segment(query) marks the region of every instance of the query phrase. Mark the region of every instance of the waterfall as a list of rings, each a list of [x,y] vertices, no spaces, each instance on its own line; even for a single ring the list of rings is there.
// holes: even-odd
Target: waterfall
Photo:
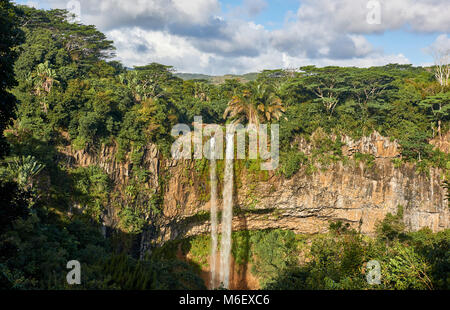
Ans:
[[[211,276],[210,285],[211,289],[216,289],[216,267],[217,245],[218,244],[217,237],[217,177],[216,170],[215,147],[215,140],[213,137],[211,140],[211,150],[210,173],[211,195],[210,203],[211,229],[211,251],[210,256]]]
[[[233,204],[233,169],[234,147],[234,132],[229,133],[227,130],[226,141],[226,154],[225,163],[224,182],[223,201],[222,222],[221,231],[222,229],[221,248],[221,257],[220,280],[224,288],[228,288],[229,286],[230,265],[231,243],[232,221],[233,214],[232,210]]]

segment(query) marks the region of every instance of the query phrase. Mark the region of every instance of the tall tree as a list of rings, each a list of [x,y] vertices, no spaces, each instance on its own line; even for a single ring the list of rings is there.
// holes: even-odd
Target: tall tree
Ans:
[[[38,65],[36,71],[30,75],[33,81],[34,87],[34,91],[33,89],[35,95],[42,99],[41,104],[45,113],[49,112],[48,111],[48,107],[46,97],[51,91],[54,84],[58,82],[56,78],[56,71],[49,67],[48,61],[45,62]]]
[[[250,88],[243,90],[241,94],[234,95],[228,104],[228,106],[223,115],[224,119],[228,118],[232,119],[235,123],[247,121],[250,124],[258,125],[262,121],[272,122],[274,119],[279,120],[282,115],[285,111],[285,109],[281,100],[275,93],[272,87],[264,84],[255,83],[250,85]]]
[[[450,49],[440,48],[436,48],[433,52],[434,64],[435,62],[434,71],[435,77],[443,89],[449,85],[450,71]]]
[[[328,114],[331,115],[345,93],[349,91],[349,86],[346,80],[347,73],[341,68],[332,66],[321,68],[317,68],[314,66],[308,66],[299,68],[303,71],[303,78],[304,84],[307,90],[316,96],[316,100],[322,103]]]
[[[136,66],[133,71],[128,72],[120,77],[121,82],[129,86],[135,94],[136,100],[139,101],[144,101],[151,98],[156,99],[162,97],[168,92],[164,91],[170,86],[171,82],[176,81],[181,82],[181,80],[173,75],[173,67],[155,63],[144,66]]]
[[[378,68],[361,69],[357,68],[349,68],[349,74],[346,78],[349,85],[350,85],[349,94],[358,105],[362,111],[364,119],[368,118],[369,109],[378,107],[379,103],[383,101],[383,95],[392,87],[391,82],[395,79],[391,75],[386,73]]]
[[[431,111],[431,117],[433,121],[437,123],[437,128],[439,139],[442,140],[442,136],[441,129],[443,120],[449,119],[450,115],[450,92],[441,92],[435,95],[430,96],[420,102],[420,105],[429,111]]]
[[[8,90],[16,84],[13,68],[14,63],[17,57],[17,53],[14,48],[22,42],[23,38],[23,34],[18,27],[16,12],[14,7],[9,0],[0,0],[0,157],[3,157],[7,152],[7,144],[3,136],[3,132],[13,115],[14,107],[16,102],[14,97]]]
[[[50,66],[58,68],[58,74],[63,73],[69,77],[80,77],[86,75],[93,65],[101,60],[109,58],[114,55],[114,47],[111,41],[107,40],[105,35],[99,31],[93,25],[88,26],[69,22],[69,13],[65,10],[51,10],[45,11],[23,6],[18,6],[18,10],[17,19],[26,36],[26,41],[20,46],[21,54],[15,66],[16,74],[19,80],[26,78],[29,73],[35,70],[37,65],[48,61]]]

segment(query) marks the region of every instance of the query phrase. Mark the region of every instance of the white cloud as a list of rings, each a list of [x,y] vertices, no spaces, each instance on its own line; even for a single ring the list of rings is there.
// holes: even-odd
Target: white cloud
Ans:
[[[179,31],[189,33],[195,35],[196,30],[200,35],[204,35],[206,31],[214,30],[220,24],[220,20],[213,17],[220,12],[220,4],[218,0],[108,0],[77,0],[80,4],[82,21],[89,24],[94,24],[100,29],[104,31],[125,27],[138,27],[149,30],[163,30],[167,29],[175,33]],[[53,7],[66,8],[68,2],[64,0],[47,0]]]
[[[254,16],[258,15],[268,7],[268,3],[264,0],[244,0],[244,6],[250,16]]]
[[[37,2],[33,1],[28,1],[25,5],[30,7],[37,8],[35,9],[39,8],[39,4]]]
[[[312,59],[304,55],[291,56],[277,49],[269,47],[256,56],[236,56],[232,57],[215,53],[210,53],[199,50],[187,39],[172,35],[166,32],[154,31],[148,31],[137,28],[132,28],[125,31],[114,30],[107,33],[114,40],[119,51],[118,56],[120,60],[129,65],[142,65],[152,62],[157,62],[173,66],[180,72],[198,72],[216,75],[230,73],[235,74],[259,71],[264,69],[291,68],[312,64],[319,66],[331,65],[369,67],[391,63],[410,63],[404,55],[383,55],[379,53],[364,57],[358,57],[347,59],[333,59],[325,57]],[[145,52],[137,53],[134,46],[142,44],[148,48]]]
[[[366,66],[379,65],[393,62],[407,63],[408,59],[403,55],[386,55],[378,48],[372,46],[364,35],[398,29],[405,29],[416,32],[450,32],[450,24],[448,0],[380,0],[381,20],[380,25],[367,23],[368,0],[302,0],[297,12],[287,12],[284,26],[280,29],[270,30],[247,19],[260,14],[267,6],[266,0],[244,0],[243,4],[224,19],[219,0],[80,0],[82,22],[94,24],[116,43],[118,58],[128,66],[139,65],[155,61],[174,66],[180,71],[216,74],[237,73],[288,66],[292,67],[309,64]],[[47,0],[55,7],[65,8],[66,2],[62,0]],[[438,40],[448,41],[447,35]]]
[[[207,22],[211,17],[220,12],[220,3],[216,0],[188,0],[190,1],[182,0],[173,0],[174,7],[177,11],[182,12],[192,21],[190,22],[201,24]]]
[[[182,67],[188,70],[194,70],[199,68],[206,69],[208,65],[208,57],[205,57],[206,54],[201,52],[196,49],[185,39],[170,34],[166,32],[143,30],[134,26],[134,28],[119,30],[112,30],[106,34],[113,39],[118,50],[118,59],[129,65],[144,65],[153,62],[157,62],[174,66],[178,68]],[[140,53],[136,53],[136,48],[132,47],[139,44],[143,45],[148,48]]]
[[[431,52],[436,51],[442,53],[450,53],[450,37],[446,34],[442,34],[438,36],[431,46],[426,49],[426,52]]]
[[[419,32],[450,32],[450,6],[447,0],[385,0],[371,1],[380,3],[380,13],[381,20],[380,24],[368,24],[367,17],[371,10],[367,5],[369,0],[340,0],[336,1],[320,0],[303,0],[297,14],[299,25],[312,25],[319,24],[323,26],[332,26],[334,30],[350,33],[358,33],[363,34],[379,32],[407,27]]]

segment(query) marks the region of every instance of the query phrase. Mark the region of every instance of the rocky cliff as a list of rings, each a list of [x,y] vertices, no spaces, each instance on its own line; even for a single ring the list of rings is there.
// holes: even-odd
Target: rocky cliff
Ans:
[[[371,136],[356,140],[342,136],[342,152],[349,160],[340,161],[311,173],[302,168],[290,180],[273,171],[259,176],[251,173],[244,168],[236,171],[235,182],[235,208],[234,229],[257,229],[278,228],[289,229],[299,233],[313,234],[327,231],[330,220],[340,220],[348,223],[364,234],[373,234],[376,222],[383,219],[388,212],[396,213],[398,204],[404,206],[404,222],[410,230],[417,230],[426,226],[437,232],[450,227],[449,210],[442,181],[443,171],[435,168],[430,169],[429,175],[417,173],[414,165],[410,164],[395,165],[392,160],[399,156],[399,144],[374,132]],[[154,145],[149,145],[144,151],[141,164],[152,174],[146,186],[158,188],[161,173],[168,177],[163,187],[164,201],[158,223],[160,232],[157,243],[181,237],[209,232],[209,191],[207,178],[201,178],[196,171],[196,163],[192,161],[177,161],[163,158]],[[132,166],[126,159],[122,164],[115,159],[115,148],[103,146],[97,154],[81,151],[65,150],[72,160],[73,165],[85,166],[93,164],[103,167],[117,184],[127,184]],[[362,162],[353,160],[352,156],[355,152],[373,155],[374,159],[370,166]],[[113,226],[117,223],[114,210],[110,210],[105,219],[106,225]],[[305,141],[300,141],[298,148],[307,153],[311,146]]]

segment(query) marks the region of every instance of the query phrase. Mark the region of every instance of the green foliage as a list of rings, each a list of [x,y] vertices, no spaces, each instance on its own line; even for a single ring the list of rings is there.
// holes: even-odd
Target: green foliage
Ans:
[[[186,255],[189,251],[190,247],[190,239],[183,239],[181,240],[172,240],[168,241],[161,246],[155,247],[152,251],[151,258],[157,260],[163,261],[168,260],[173,260],[177,259],[177,253],[181,250],[182,255]]]
[[[306,164],[308,160],[304,153],[299,152],[295,150],[289,150],[289,151],[281,154],[281,165],[280,170],[284,175],[287,179],[291,177],[299,170],[302,165]]]
[[[194,264],[196,264],[201,267],[205,267],[209,266],[209,262],[208,259],[210,251],[211,245],[211,238],[208,234],[207,236],[198,236],[190,240],[190,250],[191,258]]]
[[[10,123],[10,118],[14,116],[14,110],[16,103],[16,99],[9,93],[9,89],[16,84],[13,68],[14,63],[18,55],[16,48],[23,40],[23,34],[19,27],[19,23],[16,14],[17,14],[16,9],[9,0],[2,0],[0,3],[0,79],[1,82],[0,87],[0,159],[8,153],[8,147],[2,133]]]
[[[401,168],[403,163],[403,160],[400,158],[395,158],[391,160],[392,163],[395,168]]]
[[[96,222],[100,223],[109,201],[109,193],[111,186],[111,181],[108,176],[100,167],[94,166],[90,166],[86,168],[81,167],[74,170],[71,174],[74,183],[73,194],[75,202],[81,205],[84,214]]]
[[[385,218],[381,222],[377,224],[376,229],[378,237],[382,240],[387,241],[391,241],[399,239],[402,240],[406,237],[405,232],[405,225],[403,221],[403,206],[398,205],[397,214],[393,215],[390,213],[386,214]]]
[[[251,241],[250,239],[253,232],[246,230],[241,231],[233,232],[232,237],[232,254],[234,258],[237,265],[244,265],[250,262],[251,249]]]
[[[420,105],[425,108],[431,120],[437,124],[437,129],[440,136],[441,134],[441,124],[443,120],[450,120],[450,91],[445,92],[441,92],[435,95],[428,96],[428,97],[420,102]]]
[[[301,67],[300,69],[305,72],[305,76],[303,82],[307,91],[313,96],[315,101],[320,102],[324,110],[328,114],[332,114],[336,106],[345,92],[348,91],[348,87],[345,82],[345,72],[338,67],[333,67],[317,68],[313,66]]]
[[[335,234],[338,235],[344,234],[348,232],[349,232],[350,225],[349,223],[345,223],[345,224],[341,221],[338,221],[334,222],[330,222],[329,226],[329,230]]]
[[[308,252],[300,252],[303,256],[307,255],[308,259],[306,263],[297,263],[284,270],[280,270],[279,274],[266,284],[265,288],[270,289],[356,289],[368,288],[368,286],[363,274],[363,265],[367,260],[370,253],[370,247],[362,238],[359,234],[346,228],[338,223],[331,225],[334,230],[331,234],[317,236],[313,238]]]
[[[354,158],[356,162],[360,162],[360,161],[364,163],[368,169],[372,168],[375,163],[375,157],[371,154],[365,154],[358,152],[357,151],[354,155]]]
[[[261,123],[267,123],[278,122],[285,111],[285,109],[281,100],[277,95],[275,89],[271,84],[257,83],[250,82],[242,92],[238,94],[234,94],[230,101],[223,115],[224,119],[229,119],[234,123],[252,124],[257,126]]]
[[[428,275],[430,267],[427,263],[424,258],[419,255],[413,248],[396,242],[389,250],[389,257],[386,264],[383,264],[382,272],[384,276],[383,281],[386,286],[399,290],[416,289],[432,289],[432,282]]]
[[[405,234],[403,239],[398,238],[388,244],[382,239],[373,239],[364,237],[345,226],[340,222],[330,223],[330,234],[320,235],[311,237],[311,244],[306,251],[302,251],[298,254],[306,257],[306,262],[297,264],[279,272],[277,276],[267,283],[263,288],[272,289],[413,289],[448,289],[449,282],[448,251],[450,243],[449,230],[433,234],[429,229],[422,229],[421,231]],[[381,266],[381,284],[369,286],[365,277],[366,269],[366,263],[370,260],[377,260]],[[388,220],[392,219],[388,216]]]
[[[44,168],[45,166],[37,161],[35,157],[28,155],[30,156],[13,157],[10,162],[8,168],[9,173],[16,182],[21,186],[26,189],[32,188],[33,180]]]
[[[279,272],[295,265],[297,261],[296,254],[296,242],[295,235],[292,231],[272,230],[267,231],[263,231],[259,233],[250,235],[250,241],[252,245],[252,272],[258,275],[262,287],[272,279],[277,276]]]
[[[409,245],[414,247],[416,254],[421,256],[427,263],[430,266],[429,271],[427,276],[431,279],[433,288],[438,289],[450,289],[450,231],[448,229],[434,234],[430,229],[425,228],[416,232],[408,233],[408,241]]]
[[[409,130],[410,134],[404,137],[399,140],[402,147],[402,154],[408,159],[416,159],[420,161],[421,159],[429,157],[431,154],[432,147],[427,141],[430,137],[428,134],[422,131],[418,128],[412,124],[409,124],[412,125]]]
[[[149,224],[151,224],[152,215],[159,214],[159,194],[150,194],[149,198],[146,193],[141,193],[138,187],[134,185],[130,185],[126,187],[125,192],[127,195],[127,200],[119,207],[118,216],[120,220],[120,225],[123,230],[130,234],[137,234],[142,233]]]
[[[105,240],[101,237],[99,231],[86,223],[79,224],[77,220],[65,225],[61,223],[50,222],[42,216],[39,211],[25,217],[19,218],[12,222],[11,228],[0,236],[1,247],[8,250],[1,255],[2,272],[6,279],[2,279],[2,288],[20,288],[24,289],[43,288],[64,288],[66,270],[65,266],[68,261],[75,258],[79,260],[82,264],[91,265],[96,263],[96,259],[100,259],[105,256],[106,250]]]
[[[131,290],[170,290],[205,289],[203,281],[194,271],[189,265],[180,261],[162,261],[150,260],[136,261],[123,254],[113,256],[104,263],[103,268],[104,278],[106,282],[106,287],[110,287],[118,289]]]

